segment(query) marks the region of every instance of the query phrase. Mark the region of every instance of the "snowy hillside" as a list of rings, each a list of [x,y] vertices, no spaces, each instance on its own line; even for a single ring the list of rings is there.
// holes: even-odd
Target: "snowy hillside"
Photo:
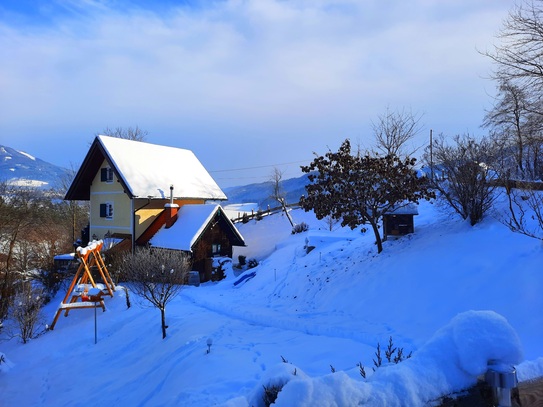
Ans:
[[[475,228],[438,210],[433,204],[423,203],[415,220],[416,234],[385,242],[383,253],[377,256],[371,233],[339,229],[330,232],[311,214],[296,209],[292,214],[296,222],[308,222],[310,231],[291,236],[287,219],[279,214],[238,226],[248,245],[234,253],[257,259],[261,264],[245,273],[256,272],[255,277],[237,285],[233,270],[222,282],[186,287],[167,310],[168,338],[161,340],[159,311],[133,305],[128,310],[122,289],[106,302],[107,312],[98,311],[98,343],[94,345],[94,310],[76,310],[59,320],[55,328],[24,346],[13,340],[0,343],[6,361],[0,364],[0,406],[46,406],[121,405],[134,406],[214,406],[246,407],[262,405],[263,386],[288,382],[277,399],[276,406],[390,405],[422,405],[444,394],[473,384],[478,374],[484,373],[489,358],[516,365],[520,380],[543,376],[543,277],[541,273],[543,250],[541,242],[511,232],[490,216]],[[407,353],[413,351],[413,357],[396,365],[380,367],[374,375],[371,368],[377,343],[384,349],[390,338]],[[49,324],[65,292],[44,309]],[[361,378],[359,362],[366,368],[367,379]],[[213,340],[208,354],[207,339]]]
[[[59,182],[69,171],[44,161],[29,154],[9,147],[0,145],[0,181],[8,180],[10,184],[27,187],[35,187],[48,189],[60,186]]]

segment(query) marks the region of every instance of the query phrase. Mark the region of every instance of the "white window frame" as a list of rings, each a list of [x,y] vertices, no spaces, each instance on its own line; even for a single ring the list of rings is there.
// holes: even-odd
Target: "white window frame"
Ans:
[[[100,217],[108,220],[112,220],[114,215],[114,206],[113,202],[109,201],[101,203],[100,206]],[[105,216],[102,216],[102,205],[105,205]]]
[[[106,175],[105,180],[102,180],[101,178],[101,182],[110,183],[108,184],[113,183],[114,179],[114,173],[112,168],[110,166],[101,168],[106,170]]]

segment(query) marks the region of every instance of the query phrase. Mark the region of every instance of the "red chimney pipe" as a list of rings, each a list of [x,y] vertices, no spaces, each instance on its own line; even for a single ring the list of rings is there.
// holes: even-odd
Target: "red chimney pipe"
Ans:
[[[165,205],[166,217],[165,227],[170,228],[176,222],[177,218],[177,214],[179,209],[179,205],[175,204],[173,200],[173,190],[174,188],[172,184],[170,187],[170,202]]]

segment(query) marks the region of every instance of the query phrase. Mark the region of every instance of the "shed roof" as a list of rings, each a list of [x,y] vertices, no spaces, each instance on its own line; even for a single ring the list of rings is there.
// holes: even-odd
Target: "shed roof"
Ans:
[[[390,208],[385,214],[386,215],[418,215],[418,205],[412,202],[407,202],[403,203],[399,203]]]
[[[87,154],[66,195],[65,199],[79,200],[88,200],[90,196],[90,185],[105,158],[113,169],[128,195],[132,198],[153,198],[164,199],[169,197],[169,186],[174,185],[174,198],[187,198],[225,200],[226,196],[194,154],[189,150],[100,135],[96,137]]]
[[[189,251],[198,240],[217,213],[220,213],[229,226],[236,239],[235,245],[244,245],[244,239],[237,229],[233,224],[226,216],[220,205],[216,204],[188,204],[182,206],[177,214],[177,220],[170,228],[162,227],[149,242],[152,246],[162,248]]]

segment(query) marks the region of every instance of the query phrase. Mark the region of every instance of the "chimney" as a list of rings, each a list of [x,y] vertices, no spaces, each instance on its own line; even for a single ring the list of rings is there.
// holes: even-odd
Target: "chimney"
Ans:
[[[174,188],[172,184],[170,187],[170,202],[165,205],[166,218],[165,225],[166,228],[170,228],[176,222],[177,218],[177,214],[179,209],[179,205],[175,204],[173,200],[173,190]]]

